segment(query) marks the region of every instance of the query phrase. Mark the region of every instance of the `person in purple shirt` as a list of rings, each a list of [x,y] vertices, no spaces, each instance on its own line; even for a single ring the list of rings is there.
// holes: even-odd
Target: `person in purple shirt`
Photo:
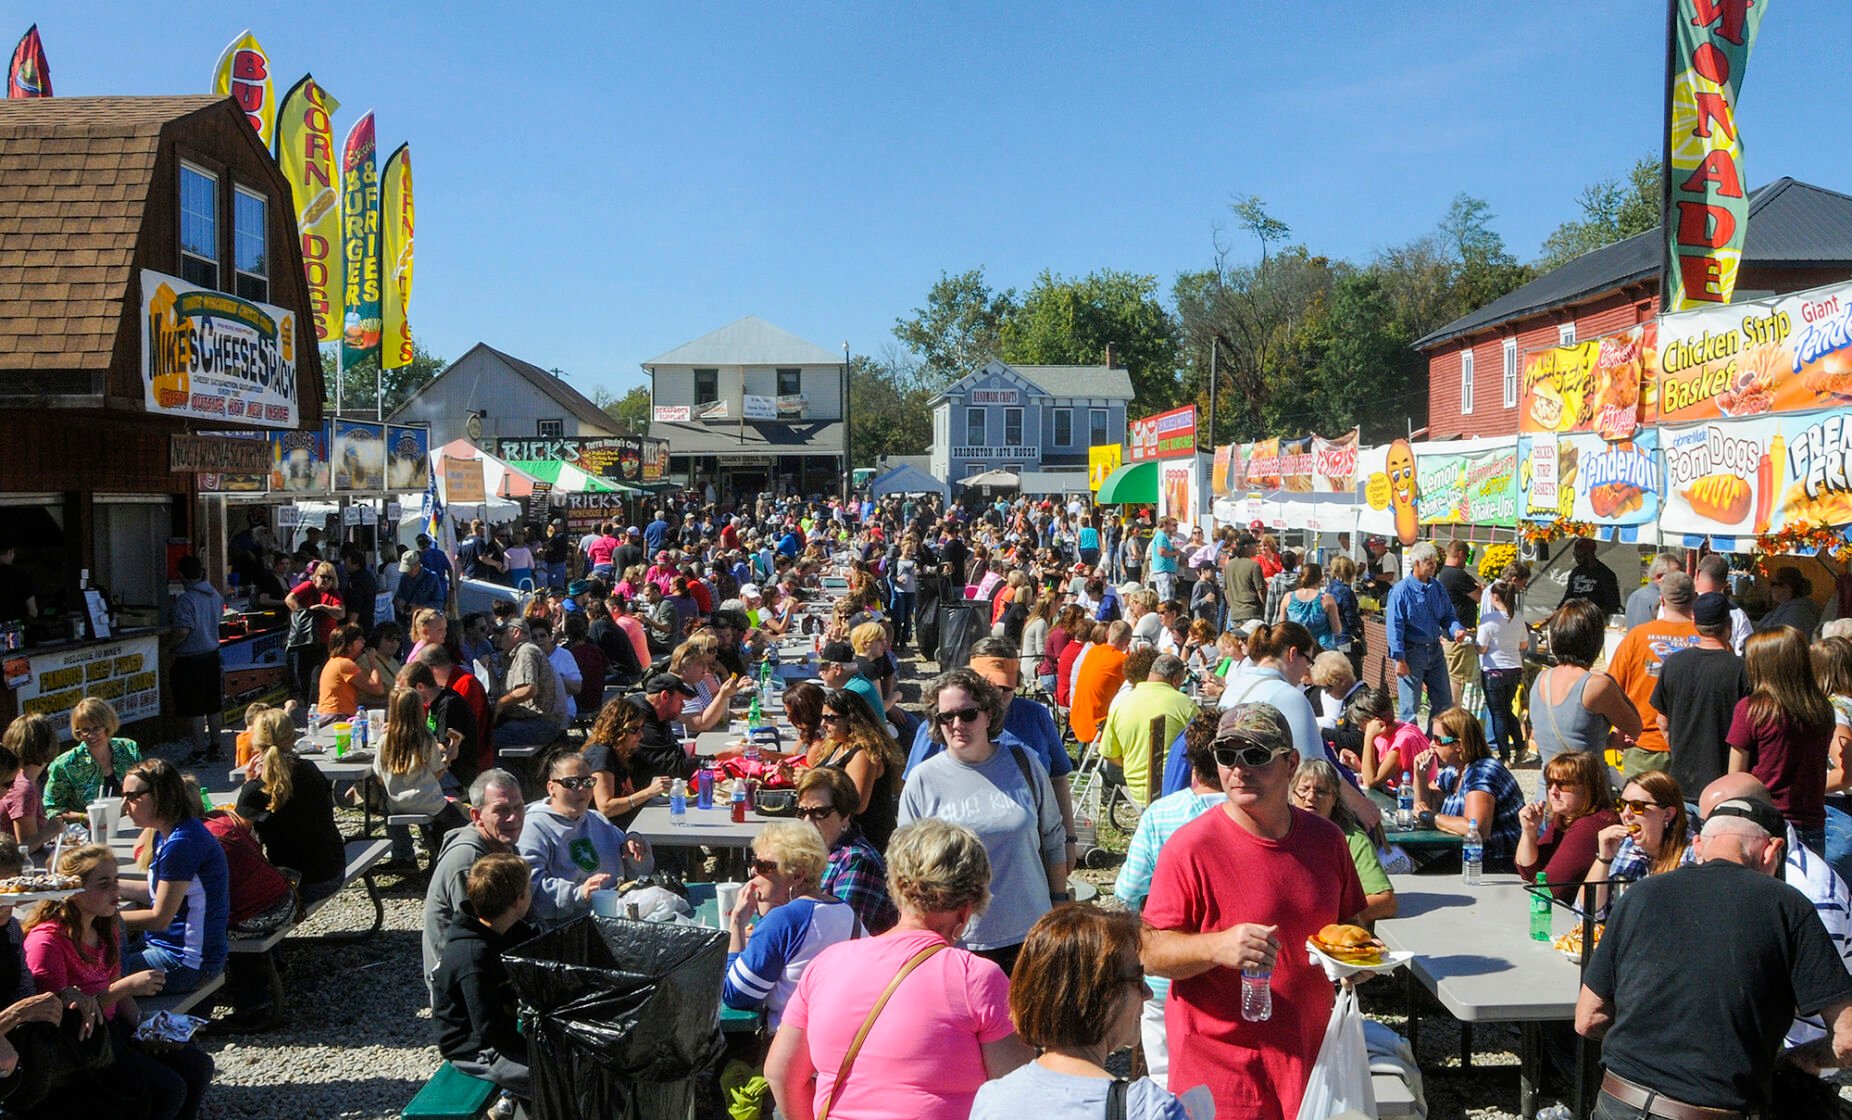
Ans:
[[[1427,691],[1430,711],[1437,713],[1453,706],[1451,685],[1439,641],[1443,635],[1459,642],[1468,632],[1456,618],[1449,595],[1435,577],[1439,566],[1437,549],[1429,542],[1420,542],[1405,553],[1410,575],[1392,586],[1386,606],[1388,653],[1397,674],[1398,716],[1404,723],[1416,720],[1424,685]]]

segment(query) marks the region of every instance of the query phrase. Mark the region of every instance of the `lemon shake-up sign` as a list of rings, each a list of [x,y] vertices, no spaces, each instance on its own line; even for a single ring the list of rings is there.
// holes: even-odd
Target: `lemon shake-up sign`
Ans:
[[[145,406],[151,413],[277,428],[295,428],[299,422],[297,349],[299,328],[294,312],[190,284],[177,278],[149,270],[141,270],[141,316]]]

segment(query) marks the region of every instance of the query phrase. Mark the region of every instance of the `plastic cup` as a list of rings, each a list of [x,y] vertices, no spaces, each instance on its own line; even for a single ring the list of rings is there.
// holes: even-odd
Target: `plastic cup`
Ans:
[[[107,808],[99,803],[93,802],[87,808],[89,830],[92,838],[91,843],[107,843],[111,833],[109,825]]]
[[[728,918],[737,904],[739,895],[744,885],[740,883],[726,882],[715,885],[717,912],[721,928],[725,928]]]
[[[103,806],[106,815],[104,837],[114,836],[120,828],[122,809],[122,799],[118,797],[98,798],[96,804]]]
[[[335,749],[337,756],[344,755],[351,745],[352,729],[352,724],[345,721],[333,724],[335,744]]]
[[[592,913],[599,916],[614,918],[622,916],[623,910],[619,896],[619,892],[613,889],[603,889],[592,892],[590,897]]]
[[[368,742],[374,744],[383,742],[385,727],[385,711],[381,709],[368,709],[365,714],[368,724]]]

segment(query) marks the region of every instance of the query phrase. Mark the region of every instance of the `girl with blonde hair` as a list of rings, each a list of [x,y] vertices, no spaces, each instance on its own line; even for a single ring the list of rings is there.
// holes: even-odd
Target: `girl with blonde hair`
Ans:
[[[442,747],[428,726],[424,704],[416,685],[436,686],[428,666],[415,665],[406,675],[406,683],[394,690],[388,699],[385,730],[373,766],[391,813],[429,816],[433,819],[422,827],[428,850],[434,854],[441,848],[444,835],[468,821],[445,795],[440,780],[453,759],[455,746]],[[388,830],[394,846],[393,860],[412,860],[413,853],[409,828],[391,825]]]
[[[305,905],[338,892],[345,878],[345,844],[335,823],[332,785],[319,769],[294,751],[298,733],[286,711],[271,708],[259,714],[251,731],[254,753],[245,770],[247,780],[238,792],[235,812],[250,823],[264,846],[267,860],[280,869],[293,869],[300,877],[298,892]]]

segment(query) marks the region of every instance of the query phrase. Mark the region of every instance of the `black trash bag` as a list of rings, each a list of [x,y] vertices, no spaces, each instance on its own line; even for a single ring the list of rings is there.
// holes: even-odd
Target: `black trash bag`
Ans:
[[[588,916],[514,947],[503,960],[520,1000],[533,1078],[535,1120],[576,1120],[582,1116],[612,1120],[684,1120],[694,1095],[693,1080],[723,1059],[726,1049],[717,1018],[726,962],[727,937],[721,930]]]
[[[914,635],[914,646],[922,658],[934,659],[940,636],[938,610],[947,581],[937,576],[921,576],[917,582],[917,592],[913,615]]]
[[[988,601],[962,600],[940,603],[938,646],[934,657],[943,670],[968,664],[970,647],[978,641],[990,635],[991,629],[990,617],[991,605]]]

